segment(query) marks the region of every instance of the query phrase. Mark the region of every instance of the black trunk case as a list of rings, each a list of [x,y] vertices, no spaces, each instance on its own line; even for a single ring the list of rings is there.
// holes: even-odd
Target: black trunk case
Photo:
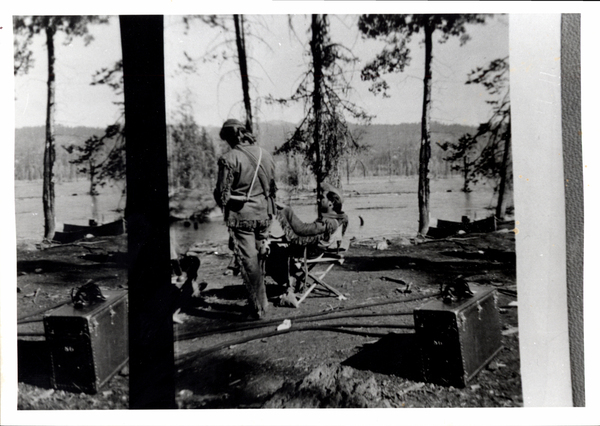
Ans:
[[[495,290],[482,287],[476,287],[471,290],[476,294],[471,298],[447,304],[440,300],[435,300],[414,311],[416,334],[420,349],[424,379],[428,382],[449,386],[464,387],[484,366],[488,364],[501,349],[501,332]]]
[[[128,362],[128,307],[127,290],[119,291],[103,291],[106,301],[81,309],[75,309],[71,303],[62,306],[44,317],[44,324],[46,339],[50,348],[52,369],[52,384],[54,388],[68,391],[94,393]]]

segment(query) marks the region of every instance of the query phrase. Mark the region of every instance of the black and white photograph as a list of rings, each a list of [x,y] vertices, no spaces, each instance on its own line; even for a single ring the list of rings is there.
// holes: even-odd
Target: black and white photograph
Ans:
[[[15,381],[2,389],[16,419],[69,410],[163,409],[209,414],[204,423],[221,423],[233,415],[235,424],[260,424],[262,412],[280,424],[355,424],[346,410],[288,410],[284,409],[386,409],[355,412],[417,415],[432,408],[511,408],[509,418],[517,422],[519,410],[537,407],[588,407],[595,388],[587,395],[572,368],[583,348],[575,348],[569,324],[584,305],[567,306],[567,285],[578,286],[566,272],[565,197],[569,180],[563,173],[561,122],[561,24],[570,23],[560,13],[519,15],[498,11],[475,13],[408,7],[342,7],[268,8],[227,8],[227,13],[205,13],[201,8],[122,14],[47,13],[15,13],[9,17],[11,68],[12,114],[10,171],[13,237],[10,289],[3,285],[2,308],[9,306],[13,325],[2,318],[2,345],[11,340],[9,365],[3,349],[2,372]],[[252,409],[246,418],[239,409]]]

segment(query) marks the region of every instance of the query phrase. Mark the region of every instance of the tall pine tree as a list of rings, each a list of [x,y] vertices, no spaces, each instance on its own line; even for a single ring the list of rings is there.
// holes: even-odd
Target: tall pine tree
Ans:
[[[449,151],[450,155],[447,160],[453,162],[461,162],[469,165],[469,169],[462,170],[468,180],[476,183],[481,177],[497,180],[496,191],[498,195],[495,214],[497,218],[503,219],[506,213],[507,191],[512,185],[511,138],[511,124],[509,86],[509,68],[508,57],[494,59],[485,67],[478,67],[469,74],[466,84],[481,84],[492,98],[486,102],[492,106],[492,114],[486,122],[479,125],[475,135],[467,134],[461,137],[458,144],[446,143],[441,148]],[[473,147],[478,147],[478,154],[470,160],[465,159]]]
[[[250,84],[248,67],[247,62],[247,52],[246,43],[247,25],[244,15],[238,15],[236,14],[231,16],[233,23],[233,33],[236,35],[234,41],[227,36],[232,32],[230,25],[230,17],[225,15],[198,15],[184,16],[183,21],[188,30],[192,21],[199,20],[213,28],[218,28],[224,32],[226,38],[225,44],[230,45],[235,41],[235,49],[238,68],[240,77],[245,115],[246,115],[245,122],[246,127],[249,131],[253,132],[253,113],[250,92]],[[186,72],[198,72],[196,63],[198,59],[192,57],[189,53],[185,52],[186,63],[180,65],[180,68]],[[216,59],[218,56],[205,52],[199,57],[204,61]],[[222,53],[221,57],[225,58],[229,55]]]
[[[56,109],[55,94],[56,90],[55,69],[55,38],[58,33],[63,33],[65,37],[65,44],[69,44],[74,37],[83,37],[85,44],[89,44],[93,39],[88,29],[89,24],[108,24],[108,17],[90,16],[31,16],[29,17],[14,17],[15,49],[14,55],[15,59],[14,75],[26,74],[33,64],[33,56],[30,47],[33,38],[39,34],[45,34],[48,62],[46,130],[43,165],[43,197],[44,223],[44,238],[49,240],[53,238],[55,230],[55,201],[53,168],[56,156],[55,147],[55,113]]]
[[[366,37],[381,40],[386,43],[386,47],[377,55],[375,59],[364,67],[361,76],[363,80],[374,81],[370,91],[374,93],[381,93],[386,97],[389,87],[386,81],[382,78],[382,74],[389,73],[402,72],[410,61],[410,50],[407,46],[413,36],[422,33],[425,45],[425,57],[423,87],[423,97],[419,162],[419,184],[418,191],[419,213],[419,234],[425,235],[429,227],[429,198],[430,194],[429,179],[429,161],[431,157],[431,138],[430,133],[431,111],[432,67],[433,49],[433,35],[436,31],[441,34],[439,42],[444,43],[451,37],[460,37],[462,45],[470,38],[466,33],[466,24],[480,24],[485,22],[485,17],[481,15],[470,14],[436,15],[398,14],[394,15],[362,15],[359,20],[359,29]]]
[[[346,99],[352,88],[346,77],[344,66],[356,63],[357,59],[349,54],[347,49],[331,40],[327,15],[312,15],[310,29],[310,54],[312,61],[309,69],[304,75],[293,95],[288,99],[268,99],[268,102],[276,102],[285,105],[291,102],[301,102],[305,104],[306,115],[289,138],[275,153],[280,154],[301,154],[314,176],[317,184],[317,193],[321,193],[321,184],[326,181],[339,188],[342,187],[342,172],[341,168],[344,158],[352,153],[365,149],[360,143],[360,135],[351,131],[346,116],[360,123],[368,124],[372,117],[354,103]]]

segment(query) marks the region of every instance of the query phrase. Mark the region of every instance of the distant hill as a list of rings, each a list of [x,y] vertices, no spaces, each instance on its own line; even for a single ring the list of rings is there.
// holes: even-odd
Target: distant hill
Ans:
[[[373,124],[369,126],[350,125],[352,132],[360,131],[364,132],[361,142],[371,147],[371,152],[389,152],[390,144],[396,147],[406,145],[419,144],[421,135],[421,123],[405,123],[392,125],[384,124]],[[259,123],[257,131],[259,142],[265,149],[272,151],[283,144],[295,128],[295,124],[279,121]],[[447,125],[435,122],[431,126],[432,144],[438,142],[442,143],[448,140],[456,140],[467,132],[473,134],[476,130],[475,126],[453,125]],[[214,135],[218,140],[219,128],[215,128]]]
[[[375,124],[368,126],[350,125],[351,131],[357,134],[362,134],[359,142],[369,147],[368,151],[359,157],[368,174],[380,174],[415,175],[418,171],[418,167],[421,133],[421,123],[404,123],[402,124]],[[463,135],[467,133],[474,134],[477,130],[475,126],[453,125],[447,125],[434,122],[431,126],[431,158],[430,169],[433,176],[448,176],[451,172],[451,165],[442,159],[448,155],[437,145],[447,141],[456,142]],[[284,122],[268,122],[258,124],[258,138],[260,145],[272,152],[276,147],[280,147],[295,129],[295,124]]]
[[[371,174],[391,173],[405,175],[415,175],[418,169],[418,155],[420,143],[420,123],[404,123],[402,124],[375,124],[368,126],[351,125],[352,132],[362,132],[361,143],[369,146],[369,151],[361,156],[361,161]],[[45,126],[18,128],[15,133],[15,179],[38,179],[42,177],[42,165],[45,135]],[[68,162],[71,157],[61,146],[82,143],[91,136],[103,134],[104,128],[56,126],[56,154],[55,173],[58,179],[73,179],[75,175],[75,167]],[[474,126],[448,125],[433,122],[431,127],[432,145],[432,156],[431,169],[432,173],[446,175],[450,172],[449,164],[443,160],[444,154],[437,144],[447,141],[457,141],[459,137],[466,133],[473,134],[476,130]],[[295,124],[283,121],[259,122],[256,132],[259,144],[270,152],[283,144],[295,128]],[[224,151],[227,145],[218,137],[220,127],[207,125],[206,129],[219,153]]]
[[[45,126],[29,127],[19,128],[15,130],[15,179],[19,180],[28,179],[41,179],[43,170],[43,158],[45,138]],[[58,125],[55,132],[56,160],[54,170],[55,175],[60,179],[74,179],[76,172],[75,166],[69,163],[71,156],[61,147],[73,144],[81,144],[92,135],[96,135],[101,136],[104,132],[104,128],[80,127],[67,127]]]
[[[259,144],[269,152],[273,152],[276,148],[281,146],[285,142],[287,137],[294,131],[295,125],[292,123],[281,121],[274,121],[270,122],[264,122],[258,123],[257,130],[255,131]],[[219,138],[220,127],[214,126],[206,126],[207,133],[212,137],[218,152],[222,152],[226,147],[226,143]]]

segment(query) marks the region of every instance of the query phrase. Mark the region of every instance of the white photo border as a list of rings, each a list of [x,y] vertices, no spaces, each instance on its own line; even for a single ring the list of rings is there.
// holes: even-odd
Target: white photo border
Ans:
[[[0,220],[5,231],[2,246],[0,330],[2,355],[1,424],[246,424],[250,425],[313,424],[341,425],[373,423],[388,424],[500,425],[517,424],[599,424],[600,418],[596,402],[599,398],[598,334],[596,327],[600,310],[593,305],[600,291],[593,281],[598,271],[593,236],[597,235],[599,225],[594,219],[598,180],[598,167],[593,167],[599,145],[593,141],[592,127],[597,118],[595,105],[599,94],[597,78],[597,44],[600,39],[599,8],[596,2],[322,2],[257,1],[242,3],[228,1],[200,3],[188,0],[151,1],[144,3],[108,0],[92,3],[57,0],[52,2],[22,1],[6,6],[0,16],[0,68],[2,113],[1,198]],[[498,409],[418,409],[284,410],[226,410],[178,411],[37,412],[17,411],[16,324],[16,246],[14,220],[14,97],[12,63],[12,15],[51,14],[188,14],[231,13],[232,9],[239,13],[407,13],[510,13],[511,100],[513,115],[515,202],[519,233],[517,237],[517,256],[522,376],[526,408]],[[564,237],[564,189],[560,117],[560,13],[582,13],[582,120],[583,138],[585,215],[588,219],[585,224],[584,314],[586,394],[587,408],[569,408],[570,392]],[[540,81],[540,73],[545,73],[545,82]]]

